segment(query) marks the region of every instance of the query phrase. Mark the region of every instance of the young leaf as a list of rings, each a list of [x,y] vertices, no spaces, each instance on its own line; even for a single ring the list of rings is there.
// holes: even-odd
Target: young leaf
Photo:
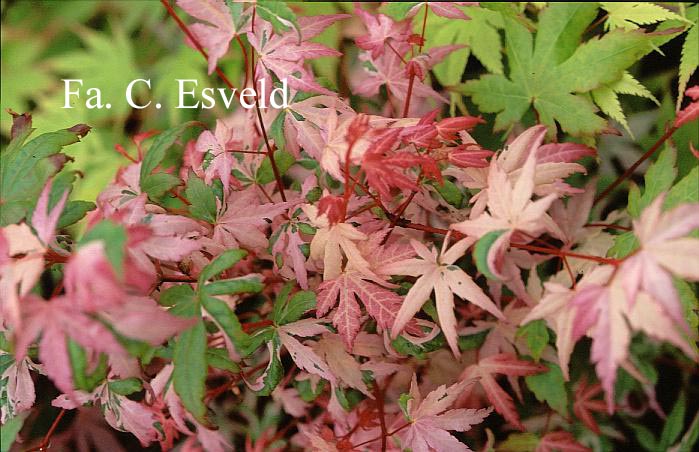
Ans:
[[[649,167],[644,176],[645,186],[642,196],[638,187],[633,184],[629,191],[628,204],[627,209],[632,217],[638,218],[641,212],[660,194],[670,189],[677,175],[676,158],[676,150],[672,147],[668,146],[660,154],[655,162]]]
[[[539,401],[545,402],[552,408],[565,417],[568,415],[568,397],[562,373],[560,367],[552,363],[547,363],[548,371],[537,374],[524,377],[527,385]]]
[[[258,169],[255,178],[257,183],[262,184],[266,184],[275,180],[275,178],[269,157],[267,155],[263,160]],[[294,156],[288,152],[281,150],[276,150],[274,153],[275,164],[277,165],[280,175],[284,175],[295,162]]]
[[[184,406],[194,417],[197,421],[205,425],[210,424],[206,417],[207,408],[203,401],[206,388],[205,384],[208,371],[206,356],[207,345],[206,330],[203,320],[199,320],[194,326],[180,334],[176,340],[173,358],[174,368],[173,374],[174,388]]]
[[[526,339],[528,347],[535,361],[538,362],[544,349],[548,345],[549,337],[549,333],[544,320],[540,319],[526,324],[519,329],[517,333],[518,336],[524,336]]]
[[[295,29],[299,37],[299,41],[301,41],[301,30],[295,14],[286,4],[285,2],[276,0],[258,0],[255,6],[256,8],[256,13],[263,19],[271,23],[274,29],[278,33],[282,33],[289,30],[292,26]]]
[[[167,151],[175,142],[185,130],[191,127],[202,124],[197,121],[190,121],[171,128],[163,132],[157,136],[144,156],[141,164],[140,175],[140,182],[143,191],[147,191],[143,187],[145,180],[162,161],[165,156]]]
[[[228,269],[247,256],[247,252],[245,250],[237,249],[231,249],[233,250],[228,250],[221,254],[201,270],[198,280],[199,284],[202,284],[218,275],[222,272]]]
[[[20,147],[10,145],[0,155],[0,222],[1,227],[21,221],[25,216],[29,208],[35,203],[36,199],[50,177],[61,169],[66,160],[65,156],[59,155],[63,147],[77,142],[90,131],[90,127],[83,124],[79,124],[71,128],[41,135]]]
[[[203,181],[190,173],[185,194],[190,203],[189,210],[193,217],[212,223],[216,221],[217,212],[216,203],[216,196],[212,188],[206,185]]]

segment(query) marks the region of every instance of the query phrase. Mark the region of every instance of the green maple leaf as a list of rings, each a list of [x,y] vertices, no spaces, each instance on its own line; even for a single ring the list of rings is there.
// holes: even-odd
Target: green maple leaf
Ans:
[[[72,97],[75,106],[72,112],[76,112],[84,109],[84,103],[88,97],[86,93],[90,87],[96,87],[100,89],[103,104],[110,103],[112,108],[95,109],[89,110],[90,117],[101,118],[115,116],[125,116],[131,109],[124,97],[124,92],[128,84],[135,79],[144,78],[141,72],[137,69],[132,45],[125,33],[119,27],[115,27],[111,34],[99,33],[79,26],[76,31],[85,46],[85,50],[75,50],[56,57],[51,60],[52,67],[60,74],[68,74],[68,78],[83,80],[80,98]],[[138,98],[139,89],[143,88],[143,84],[134,85],[134,99]],[[71,89],[76,89],[78,85],[74,84]],[[62,89],[60,94],[62,99],[64,94]]]
[[[2,46],[2,57],[0,67],[0,72],[3,81],[0,87],[0,107],[3,116],[2,127],[2,132],[9,135],[11,121],[4,121],[6,115],[5,110],[9,108],[21,113],[28,111],[30,105],[28,101],[39,93],[47,91],[55,85],[54,78],[50,75],[47,65],[40,60],[45,46],[40,40],[17,40],[3,39]]]
[[[658,26],[657,31],[662,32],[679,27],[687,27],[681,33],[686,32],[682,49],[682,54],[679,68],[678,97],[676,107],[679,109],[684,97],[684,93],[689,79],[696,70],[699,65],[699,27],[696,25],[699,21],[699,5],[695,4],[684,11],[684,18],[681,20],[667,20]],[[684,5],[680,4],[682,10]]]
[[[639,28],[640,25],[648,25],[663,21],[670,19],[680,20],[684,20],[681,16],[661,6],[648,2],[601,2],[600,5],[608,13],[608,17],[605,23],[605,29],[620,28],[631,30]]]
[[[581,3],[550,4],[540,15],[536,37],[516,19],[504,16],[509,77],[498,74],[490,74],[464,84],[462,91],[471,96],[482,112],[497,113],[494,130],[503,130],[520,120],[532,105],[540,122],[548,127],[552,134],[556,129],[557,122],[562,130],[572,135],[590,135],[601,132],[607,125],[606,121],[596,114],[597,109],[590,99],[588,92],[621,80],[626,69],[652,49],[650,38],[639,30],[629,31],[615,30],[601,37],[580,44],[584,31],[596,16],[597,8],[595,4]]]
[[[610,84],[606,84],[592,91],[592,98],[596,105],[607,115],[622,124],[632,138],[633,134],[630,129],[625,115],[621,107],[618,96],[620,94],[634,95],[640,97],[651,99],[656,105],[660,105],[658,101],[650,92],[650,91],[637,80],[628,72],[625,71],[621,79]]]
[[[455,44],[461,44],[465,47],[451,53],[433,68],[433,72],[440,83],[445,86],[454,86],[461,82],[461,78],[471,54],[477,58],[492,74],[503,74],[503,66],[501,49],[502,45],[498,29],[504,26],[501,14],[495,11],[474,7],[461,8],[471,19],[467,21],[455,20],[438,16],[434,14],[429,14],[426,29],[426,50],[434,47]],[[416,20],[415,27],[421,29],[421,24]]]

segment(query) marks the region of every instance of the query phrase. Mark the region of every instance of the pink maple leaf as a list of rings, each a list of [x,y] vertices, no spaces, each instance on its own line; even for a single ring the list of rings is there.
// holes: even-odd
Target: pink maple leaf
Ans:
[[[333,95],[334,93],[318,84],[313,78],[312,74],[304,67],[305,60],[326,56],[340,56],[340,52],[318,43],[307,41],[336,21],[348,17],[348,15],[336,14],[336,15],[304,17],[298,19],[300,29],[301,43],[295,30],[280,35],[272,33],[272,28],[270,24],[260,20],[253,31],[248,33],[248,40],[260,57],[255,70],[258,81],[266,77],[267,86],[272,86],[272,80],[268,72],[274,73],[278,79],[288,81],[289,87],[302,91]]]
[[[239,33],[245,30],[236,30],[231,12],[223,0],[177,0],[178,5],[189,14],[202,22],[191,25],[190,29],[200,43],[208,52],[208,73],[211,74],[215,70],[218,60],[227,53],[230,41]],[[187,40],[189,44],[193,47],[192,43]]]
[[[471,18],[456,6],[478,6],[480,2],[433,2],[419,2],[410,9],[407,14],[407,17],[414,17],[423,7],[427,7],[433,11],[436,15],[447,18],[468,20]]]
[[[215,177],[219,177],[223,185],[224,189],[228,190],[231,180],[237,183],[236,179],[231,179],[231,172],[234,162],[234,158],[232,153],[234,136],[233,138],[233,132],[223,120],[217,120],[214,133],[208,130],[201,133],[198,138],[195,145],[195,150],[203,155],[210,153],[213,157],[204,171],[205,182],[210,185]]]
[[[586,173],[585,167],[575,162],[583,157],[596,155],[596,150],[577,143],[560,143],[542,144],[546,134],[546,127],[540,125],[529,128],[519,135],[499,153],[496,160],[499,166],[513,183],[519,178],[524,169],[525,164],[532,155],[537,159],[533,177],[534,183],[532,191],[536,195],[543,196],[553,193],[560,195],[581,192],[563,181],[564,178],[576,173]],[[465,168],[459,179],[468,189],[482,189],[469,200],[474,204],[470,218],[475,218],[484,210],[490,191],[484,188],[490,187],[490,170],[485,168]]]
[[[37,202],[32,218],[32,226],[36,231],[39,238],[47,247],[53,239],[58,221],[62,212],[68,197],[69,193],[67,189],[52,209],[49,209],[48,203],[52,185],[50,180],[45,186]]]
[[[303,319],[298,321],[280,326],[277,330],[281,343],[287,350],[298,367],[312,374],[318,375],[332,383],[335,383],[335,377],[325,361],[320,357],[316,353],[311,347],[303,344],[293,336],[303,337],[304,338],[327,333],[328,329],[319,320],[313,319]]]
[[[408,51],[408,45],[395,47],[398,53],[392,52],[387,52],[375,59],[371,59],[370,55],[364,54],[360,55],[360,60],[368,62],[364,69],[364,76],[352,81],[354,94],[370,97],[378,95],[381,86],[385,85],[394,103],[401,107],[405,101],[411,77],[406,73],[399,55]],[[412,97],[423,99],[432,99],[448,104],[448,100],[420,80],[413,80]]]
[[[676,323],[688,330],[679,297],[672,281],[672,274],[694,282],[699,280],[699,239],[684,237],[693,230],[699,228],[699,204],[684,204],[664,214],[661,209],[667,195],[661,194],[642,212],[640,218],[634,221],[634,231],[640,242],[640,250],[624,260],[619,272],[622,278],[622,282],[628,302],[632,304],[639,290],[649,294]]]
[[[22,300],[24,319],[24,327],[16,332],[16,359],[21,361],[25,357],[29,346],[40,334],[39,349],[39,357],[47,374],[61,391],[70,395],[73,391],[72,370],[67,345],[68,338],[72,339],[83,347],[90,351],[116,355],[121,355],[126,353],[122,346],[118,343],[108,328],[98,321],[83,312],[76,309],[73,300],[66,296],[57,297],[48,302],[41,301],[37,296],[29,295]]]
[[[381,271],[386,274],[415,276],[419,278],[408,292],[397,316],[391,332],[395,339],[408,322],[420,309],[434,290],[436,297],[436,306],[440,325],[455,356],[459,356],[456,328],[457,322],[454,312],[454,294],[478,306],[499,318],[504,318],[501,311],[463,270],[454,264],[475,241],[466,237],[447,250],[448,239],[445,240],[440,253],[429,249],[420,242],[412,239],[411,244],[421,260],[413,258],[391,263],[382,267]]]
[[[401,439],[401,445],[403,449],[409,448],[415,451],[444,450],[469,452],[469,448],[449,433],[449,431],[458,431],[462,432],[470,430],[473,425],[479,424],[492,412],[492,408],[480,409],[449,409],[469,384],[473,384],[473,380],[469,381],[460,381],[448,387],[442,385],[431,392],[423,399],[420,393],[415,375],[413,374],[407,405],[407,415],[409,419],[409,427],[396,435]]]
[[[387,43],[391,44],[406,43],[411,33],[409,21],[394,22],[390,17],[383,14],[379,14],[373,15],[356,5],[355,12],[366,26],[368,34],[360,36],[355,39],[356,45],[363,50],[371,51],[372,58],[376,58],[383,54]]]
[[[287,203],[271,203],[261,204],[254,187],[239,191],[233,191],[226,195],[224,203],[220,206],[214,228],[213,239],[225,248],[230,248],[243,246],[253,250],[261,250],[267,247],[268,239],[264,231],[269,225],[273,218],[285,212],[289,207]]]
[[[675,119],[674,126],[676,129],[683,125],[696,120],[699,118],[699,85],[688,88],[685,92],[685,96],[691,97],[692,102],[686,107],[678,112]]]
[[[25,357],[24,359],[12,362],[0,375],[0,381],[6,382],[2,392],[1,393],[5,399],[0,407],[0,421],[4,424],[10,419],[32,408],[36,399],[34,383],[29,370],[38,370],[38,367],[30,359]],[[0,351],[0,357],[5,361],[7,353]]]
[[[489,250],[488,259],[489,266],[495,275],[502,279],[506,279],[501,269],[504,265],[504,256],[512,238],[520,236],[518,232],[526,234],[524,238],[539,235],[547,231],[558,237],[562,235],[558,227],[546,212],[556,198],[555,194],[550,194],[543,198],[532,201],[536,163],[535,154],[530,154],[516,182],[512,183],[498,161],[492,160],[488,178],[487,201],[488,213],[484,212],[474,218],[458,223],[452,224],[451,228],[470,236],[479,238],[492,231],[504,231]]]
[[[337,303],[337,309],[333,317],[333,322],[342,338],[347,350],[351,350],[356,336],[360,328],[362,314],[357,300],[361,300],[370,316],[374,318],[382,329],[390,329],[394,326],[401,302],[401,297],[395,293],[365,279],[367,277],[357,272],[345,272],[334,279],[325,281],[317,288],[318,296],[317,317],[325,316]]]

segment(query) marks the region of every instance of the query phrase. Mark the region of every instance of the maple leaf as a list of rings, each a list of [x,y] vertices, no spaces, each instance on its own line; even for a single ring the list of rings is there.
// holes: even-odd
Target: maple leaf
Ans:
[[[535,452],[590,452],[593,450],[584,446],[578,442],[573,434],[563,430],[548,432],[542,437],[537,446]]]
[[[496,113],[495,130],[503,130],[521,119],[531,106],[537,111],[540,122],[548,127],[550,135],[556,130],[558,122],[562,130],[573,135],[589,135],[600,132],[607,126],[605,121],[595,114],[595,108],[591,101],[582,95],[605,84],[609,84],[621,79],[625,70],[652,49],[649,38],[640,30],[629,31],[613,30],[600,38],[578,45],[586,28],[596,18],[597,6],[593,4],[549,4],[540,15],[535,40],[525,26],[512,17],[504,16],[508,60],[510,67],[509,78],[499,74],[489,74],[463,85],[463,91],[468,94],[483,112]],[[602,61],[604,70],[599,69]]]
[[[578,313],[571,302],[576,295],[590,286],[595,287],[603,286],[609,279],[611,270],[610,266],[601,266],[595,268],[584,276],[576,285],[577,292],[568,287],[552,281],[544,283],[544,295],[534,307],[521,321],[521,326],[538,319],[545,319],[550,327],[556,334],[556,347],[560,366],[565,380],[569,380],[569,365],[570,357],[578,337],[574,337],[574,323]]]
[[[338,307],[332,318],[333,324],[338,330],[347,350],[352,350],[355,338],[359,331],[361,324],[361,311],[357,299],[362,302],[370,316],[376,320],[378,325],[385,330],[392,329],[401,305],[401,297],[393,292],[369,281],[359,272],[350,271],[343,273],[331,280],[326,280],[318,286],[318,304],[316,313],[318,317],[324,316],[338,303]]]
[[[320,160],[328,132],[326,126],[330,115],[336,114],[353,116],[353,110],[344,102],[335,96],[317,95],[306,98],[292,92],[292,99],[288,107],[280,113],[281,118],[274,121],[284,121],[284,133],[286,149],[298,157],[301,146],[312,158]]]
[[[575,393],[573,409],[576,416],[592,431],[598,435],[602,434],[600,429],[592,414],[594,412],[604,413],[606,410],[606,404],[601,400],[594,398],[602,392],[602,387],[599,383],[591,385],[589,385],[586,379],[582,379],[576,388]]]
[[[117,393],[110,389],[109,381],[105,381],[91,392],[77,391],[70,398],[63,394],[51,402],[53,406],[65,409],[73,409],[88,403],[99,403],[105,419],[110,426],[119,431],[132,433],[140,442],[143,447],[160,438],[160,431],[154,426],[159,422],[154,408],[129,399],[125,396]]]
[[[361,77],[351,81],[354,94],[369,97],[378,95],[381,88],[384,84],[395,106],[402,106],[406,99],[411,77],[404,68],[400,56],[408,51],[409,47],[405,45],[396,47],[396,52],[386,52],[377,58],[373,59],[367,54],[361,54],[359,58],[366,63],[363,67],[365,77]],[[433,99],[447,104],[448,100],[427,85],[418,79],[413,81],[411,97],[423,99]]]
[[[503,258],[512,237],[519,232],[535,237],[547,231],[558,237],[562,235],[558,227],[546,212],[557,196],[553,193],[535,201],[530,201],[534,188],[534,174],[536,166],[536,159],[535,154],[531,154],[527,159],[516,182],[512,183],[498,161],[492,161],[488,178],[488,195],[487,204],[489,213],[483,212],[475,218],[451,225],[451,228],[475,238],[481,238],[490,233],[495,233],[499,234],[487,253],[488,268],[493,275],[500,279],[505,279],[502,269],[504,264]]]
[[[281,343],[288,351],[293,360],[299,368],[328,380],[333,384],[336,380],[332,372],[328,366],[316,353],[311,347],[303,344],[292,336],[307,337],[321,335],[329,330],[316,319],[303,319],[295,322],[286,324],[278,327],[277,330]]]
[[[520,430],[524,430],[512,399],[499,385],[495,379],[494,374],[503,374],[509,376],[528,376],[543,372],[547,370],[546,366],[527,361],[518,360],[513,354],[497,354],[481,360],[465,369],[460,376],[460,380],[467,380],[478,377],[478,382],[485,392],[496,411],[502,415],[507,421]]]
[[[594,272],[598,272],[599,276],[594,278],[595,282],[576,289],[575,294],[568,304],[575,310],[571,335],[573,343],[587,333],[593,340],[591,354],[592,361],[596,363],[596,371],[605,392],[608,412],[612,413],[614,409],[614,386],[618,366],[627,364],[628,352],[632,330],[639,330],[654,338],[672,343],[694,360],[697,356],[696,351],[690,346],[686,336],[676,329],[678,322],[667,310],[663,303],[679,304],[678,300],[671,298],[678,293],[664,294],[664,302],[655,299],[648,293],[638,291],[638,287],[631,287],[634,298],[630,300],[624,284],[628,279],[629,270],[623,269],[623,264],[615,274],[613,266],[604,265],[597,268]],[[689,331],[685,321],[682,317],[679,323],[685,331]],[[670,288],[674,289],[670,281]]]
[[[358,47],[364,50],[371,51],[372,58],[376,58],[383,54],[385,50],[386,43],[393,44],[406,43],[410,34],[410,25],[409,21],[394,22],[391,18],[383,14],[379,14],[373,15],[356,5],[354,10],[367,28],[368,34],[356,38],[355,42]]]
[[[53,208],[49,209],[49,196],[51,192],[52,183],[50,180],[45,186],[38,199],[32,218],[32,225],[42,243],[47,246],[50,244],[54,237],[56,227],[68,197],[69,192],[66,190],[54,205]]]
[[[684,18],[661,6],[647,2],[600,2],[600,6],[609,13],[605,22],[605,29],[609,30],[613,28],[622,28],[628,30],[633,30],[639,28],[639,25],[647,25],[671,19],[684,20]]]
[[[360,365],[351,354],[347,352],[339,335],[327,333],[314,345],[315,351],[323,358],[330,368],[331,372],[336,378],[337,384],[341,383],[358,390],[373,400],[373,395],[364,381]],[[336,397],[334,393],[334,387],[338,385],[334,385],[332,398]]]
[[[539,125],[529,128],[520,134],[500,152],[495,160],[508,175],[509,180],[513,183],[520,177],[523,167],[530,157],[535,156],[534,184],[533,193],[540,196],[544,196],[553,193],[560,195],[580,193],[579,189],[573,188],[562,180],[574,173],[586,173],[585,167],[575,161],[587,156],[596,156],[596,150],[577,143],[557,143],[543,144],[546,131],[544,126]],[[468,189],[481,189],[469,201],[474,204],[471,214],[471,218],[478,216],[484,209],[487,201],[490,171],[485,164],[475,168],[465,168],[462,173],[455,175]]]
[[[433,47],[456,44],[466,45],[447,56],[444,60],[435,66],[433,72],[439,82],[445,86],[456,86],[460,84],[470,56],[474,56],[487,68],[490,73],[503,74],[502,51],[502,39],[498,30],[504,27],[502,13],[484,8],[466,7],[466,13],[470,19],[467,25],[460,21],[436,15],[428,15],[425,37],[425,46],[428,50]],[[386,6],[398,3],[403,4],[405,2],[391,2]],[[451,97],[454,101],[455,92]],[[429,2],[430,7],[434,2]]]
[[[215,177],[219,177],[223,185],[224,189],[228,189],[231,181],[231,169],[233,168],[234,158],[231,152],[233,139],[232,131],[223,120],[217,120],[214,134],[208,130],[201,133],[197,139],[195,146],[195,150],[204,156],[210,154],[212,157],[204,171],[205,178],[205,182],[210,185]]]
[[[492,411],[492,407],[484,409],[448,409],[457,399],[466,387],[474,383],[473,381],[460,381],[450,386],[442,385],[433,390],[423,399],[420,393],[415,374],[413,375],[407,400],[405,414],[409,421],[408,428],[397,434],[401,441],[401,448],[417,451],[434,451],[450,450],[467,452],[472,450],[447,431],[458,431],[462,432],[470,430],[473,425],[480,424]]]
[[[699,26],[696,25],[699,20],[699,6],[695,5],[686,9],[686,19],[693,23],[686,28],[686,34],[682,49],[682,53],[679,70],[677,109],[679,109],[687,84],[691,76],[696,70],[699,65]],[[667,22],[661,25],[675,26],[678,24],[671,24]],[[665,27],[660,26],[659,30]]]
[[[287,80],[289,87],[302,91],[333,95],[334,93],[318,84],[302,63],[306,60],[326,56],[341,56],[340,52],[318,43],[306,41],[321,32],[335,21],[348,17],[348,15],[338,14],[325,16],[303,17],[298,19],[301,41],[299,42],[298,35],[292,31],[281,34],[272,34],[272,26],[267,22],[259,21],[254,30],[248,33],[248,40],[259,56],[256,68],[257,79],[267,78],[267,86],[272,86],[272,80],[268,73],[272,73],[280,80]]]
[[[0,387],[0,398],[3,402],[0,406],[0,420],[4,426],[8,420],[32,408],[36,399],[34,383],[29,370],[40,370],[40,367],[35,364],[28,358],[16,361],[7,353],[0,351],[0,359],[3,363],[3,371],[0,375],[0,379],[3,383]]]
[[[194,319],[183,318],[174,316],[163,309],[152,299],[148,297],[135,297],[131,296],[122,304],[105,310],[100,313],[100,317],[105,319],[116,331],[127,337],[143,341],[155,346],[159,345],[176,334],[190,327],[195,323]]]
[[[699,85],[687,89],[684,94],[691,98],[692,102],[686,107],[678,112],[674,124],[675,127],[680,127],[685,124],[695,120],[699,118]]]
[[[621,278],[628,302],[633,303],[639,290],[649,294],[676,323],[688,330],[679,298],[671,278],[673,274],[689,280],[699,281],[699,239],[684,237],[693,230],[699,228],[699,204],[684,204],[664,214],[661,209],[666,196],[663,192],[641,214],[640,218],[634,221],[634,232],[640,243],[640,249],[633,255],[625,259],[620,269]]]
[[[382,266],[381,271],[386,274],[415,276],[419,278],[409,291],[404,300],[391,331],[392,337],[396,338],[409,321],[420,309],[434,290],[436,297],[436,305],[440,326],[455,356],[459,356],[456,328],[457,321],[454,312],[454,294],[478,306],[499,318],[503,318],[503,314],[498,308],[461,268],[454,264],[475,241],[466,237],[447,250],[448,240],[445,240],[440,253],[429,249],[423,243],[411,239],[411,244],[421,259],[407,259]]]
[[[224,202],[220,204],[214,227],[213,239],[225,249],[236,248],[240,245],[255,250],[260,250],[266,248],[268,244],[267,235],[263,232],[268,226],[272,219],[286,211],[289,207],[288,203],[271,203],[261,204],[254,187],[239,191],[233,191],[225,195]]]
[[[407,152],[393,152],[392,149],[395,145],[401,132],[399,129],[393,129],[382,134],[379,139],[370,146],[364,154],[361,165],[366,174],[368,184],[378,192],[383,198],[390,198],[390,191],[392,187],[408,190],[417,190],[418,188],[413,178],[408,177],[399,170],[418,166],[430,169],[425,173],[441,175],[435,161],[429,157]]]
[[[327,281],[336,278],[342,273],[343,253],[347,260],[348,265],[370,277],[381,279],[372,272],[366,260],[362,255],[357,246],[357,242],[366,240],[367,236],[355,228],[351,224],[345,223],[330,224],[325,214],[319,215],[317,206],[305,204],[302,208],[313,225],[318,228],[310,245],[310,259],[323,259],[323,279]]]
[[[238,34],[245,30],[237,30],[231,12],[223,0],[177,0],[178,6],[195,18],[203,21],[189,26],[190,30],[200,43],[208,52],[208,74],[212,74],[216,68],[218,60],[227,53],[230,41]]]
[[[15,331],[16,341],[16,359],[21,361],[25,358],[29,346],[40,334],[39,349],[39,358],[47,375],[52,379],[58,389],[65,393],[73,393],[73,376],[67,343],[69,338],[89,350],[115,355],[124,355],[126,352],[116,340],[108,328],[101,323],[75,308],[74,302],[67,296],[56,297],[47,303],[30,294],[22,300],[24,318],[22,330]]]
[[[629,135],[633,138],[633,134],[631,130],[618,98],[618,94],[634,95],[652,100],[657,105],[661,105],[658,101],[647,88],[632,76],[629,72],[625,71],[621,79],[609,84],[605,84],[591,91],[592,98],[596,105],[607,115],[622,124]]]

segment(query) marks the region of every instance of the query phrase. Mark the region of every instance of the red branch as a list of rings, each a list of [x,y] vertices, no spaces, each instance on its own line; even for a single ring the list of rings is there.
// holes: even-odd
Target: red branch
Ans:
[[[619,177],[600,194],[595,199],[593,205],[596,204],[604,198],[626,179],[633,174],[633,173],[640,165],[654,154],[660,147],[663,143],[673,135],[677,128],[673,126],[665,132],[665,134],[659,138],[653,146],[645,153]]]
[[[173,18],[180,28],[186,35],[198,51],[208,60],[208,55],[192,32],[188,27],[179,17],[167,0],[161,0],[161,2],[165,7],[169,15]],[[215,71],[221,79],[230,89],[234,89],[234,86],[221,69],[216,65]],[[236,89],[236,96],[240,96],[239,92]]]
[[[50,441],[52,436],[61,420],[65,414],[66,409],[61,409],[61,410],[56,418],[53,422],[48,431],[39,445],[27,451],[28,452],[43,451],[47,450],[50,446]]]
[[[604,264],[618,265],[622,260],[576,253],[552,248],[535,246],[521,243],[511,242],[510,245],[511,247],[539,253],[557,256],[562,258],[567,257],[589,260]],[[444,235],[450,232],[454,238],[459,239],[466,237],[458,231],[444,229],[420,224],[412,223],[406,220],[400,220],[398,226],[406,228]]]

